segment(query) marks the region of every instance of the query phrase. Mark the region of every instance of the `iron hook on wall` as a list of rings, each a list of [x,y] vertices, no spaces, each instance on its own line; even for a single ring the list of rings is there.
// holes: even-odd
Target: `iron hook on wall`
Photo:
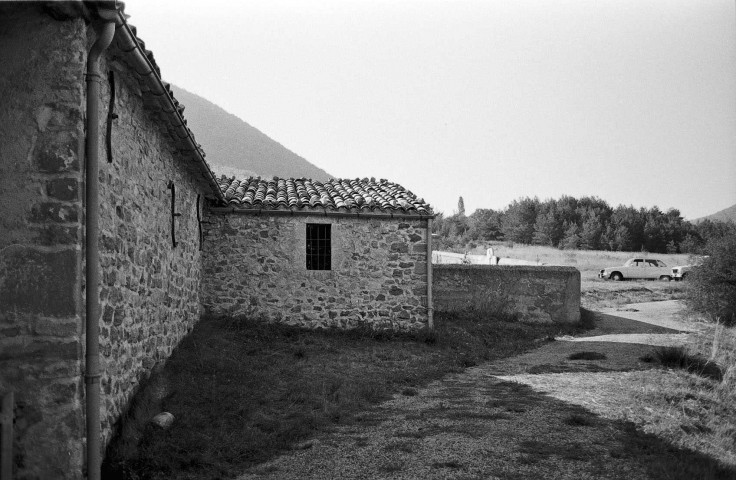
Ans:
[[[175,185],[173,181],[169,181],[167,188],[171,190],[171,233],[173,249],[174,247],[175,249],[178,243],[176,239],[175,228],[176,230],[176,217],[182,216],[180,215],[182,214],[175,211],[176,207],[176,192]]]
[[[115,106],[115,97],[116,93],[114,72],[109,70],[108,78],[110,93],[107,121],[106,151],[108,163],[112,163],[113,159],[112,154],[112,141],[111,137],[112,133],[112,121],[118,118],[118,114],[114,112]]]

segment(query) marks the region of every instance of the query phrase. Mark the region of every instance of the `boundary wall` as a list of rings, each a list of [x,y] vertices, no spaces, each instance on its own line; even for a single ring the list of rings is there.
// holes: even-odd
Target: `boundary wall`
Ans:
[[[502,266],[480,265],[433,265],[433,300],[435,312],[448,312],[470,310],[500,311],[517,314],[520,321],[527,322],[556,323],[574,323],[580,321],[580,300],[581,278],[580,273],[575,267],[549,266]]]

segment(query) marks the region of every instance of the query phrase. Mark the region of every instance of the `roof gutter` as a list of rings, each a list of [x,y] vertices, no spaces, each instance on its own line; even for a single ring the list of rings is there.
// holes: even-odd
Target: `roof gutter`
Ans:
[[[99,480],[101,459],[100,410],[100,373],[99,340],[100,302],[99,296],[100,276],[99,250],[99,108],[101,75],[99,69],[99,60],[102,54],[109,46],[115,33],[115,10],[100,10],[99,14],[103,23],[95,27],[98,37],[88,53],[86,80],[87,89],[86,102],[87,133],[85,141],[85,168],[86,172],[85,189],[86,213],[85,217],[86,305],[85,327],[86,334],[85,375],[86,397],[86,425],[87,479],[92,480]]]
[[[169,85],[165,84],[160,77],[158,71],[151,62],[129,26],[123,13],[118,11],[119,27],[116,34],[117,45],[131,63],[137,73],[145,79],[146,86],[150,89],[149,94],[155,97],[155,106],[177,121],[173,124],[176,136],[186,145],[188,151],[200,165],[204,179],[210,186],[218,200],[224,202],[224,196],[220,188],[216,177],[205,160],[201,147],[195,140],[191,131],[187,126],[182,114],[184,108],[174,101]]]

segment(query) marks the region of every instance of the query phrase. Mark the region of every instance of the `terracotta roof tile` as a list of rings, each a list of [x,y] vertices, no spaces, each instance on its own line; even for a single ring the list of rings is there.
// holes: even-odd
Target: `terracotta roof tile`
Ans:
[[[351,213],[395,213],[421,215],[433,215],[431,206],[422,199],[400,185],[383,179],[334,179],[324,182],[303,178],[295,179],[274,178],[270,180],[257,177],[249,177],[244,179],[230,178],[222,176],[218,182],[226,202],[233,207],[249,210],[274,210],[285,209],[304,210],[315,209]]]

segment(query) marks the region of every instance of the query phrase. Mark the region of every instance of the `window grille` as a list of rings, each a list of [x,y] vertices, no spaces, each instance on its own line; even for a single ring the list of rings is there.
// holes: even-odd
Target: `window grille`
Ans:
[[[306,224],[306,266],[307,270],[331,270],[331,224]]]

